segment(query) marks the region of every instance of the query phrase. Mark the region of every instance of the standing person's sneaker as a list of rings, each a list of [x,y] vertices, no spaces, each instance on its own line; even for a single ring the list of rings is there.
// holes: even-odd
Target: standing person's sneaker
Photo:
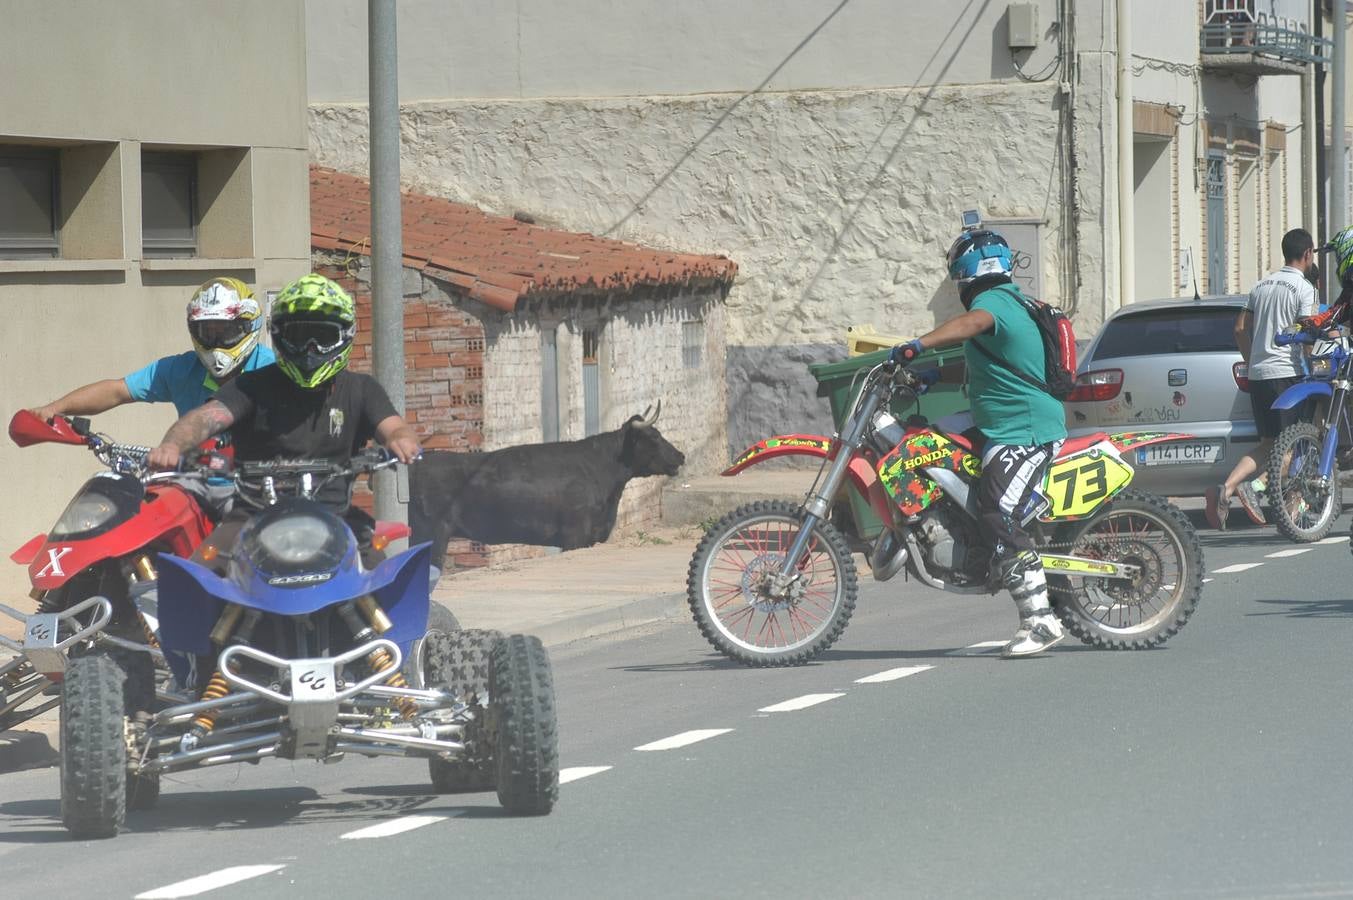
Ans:
[[[1236,496],[1242,508],[1255,525],[1266,525],[1266,519],[1261,507],[1261,501],[1250,481],[1242,481],[1236,489]]]
[[[1054,613],[1050,609],[1022,620],[1020,627],[1011,641],[1004,646],[1001,655],[1005,658],[1021,657],[1036,654],[1045,650],[1064,639],[1065,631]]]
[[[1229,513],[1229,498],[1225,492],[1225,484],[1208,488],[1205,494],[1205,517],[1208,523],[1212,528],[1224,531],[1226,526],[1226,520]]]

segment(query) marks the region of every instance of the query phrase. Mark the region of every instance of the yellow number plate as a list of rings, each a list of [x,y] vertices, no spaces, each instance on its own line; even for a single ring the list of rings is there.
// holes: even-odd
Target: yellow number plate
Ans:
[[[1114,495],[1132,479],[1134,470],[1120,459],[1096,447],[1092,447],[1075,455],[1058,461],[1050,467],[1043,485],[1043,492],[1051,505],[1042,518],[1079,518],[1090,514],[1106,500]]]

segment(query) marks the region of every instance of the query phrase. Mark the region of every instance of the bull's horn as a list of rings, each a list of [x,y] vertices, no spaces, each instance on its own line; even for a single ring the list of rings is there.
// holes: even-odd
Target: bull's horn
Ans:
[[[661,411],[661,399],[659,399],[653,412],[652,418],[647,420],[647,424],[652,425],[656,425]]]
[[[648,418],[653,407],[650,403],[639,416],[640,419],[643,424],[650,424]]]

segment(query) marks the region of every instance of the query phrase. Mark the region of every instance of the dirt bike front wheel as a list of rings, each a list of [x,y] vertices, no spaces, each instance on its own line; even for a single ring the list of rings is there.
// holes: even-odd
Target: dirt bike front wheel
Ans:
[[[1063,624],[1085,643],[1109,649],[1145,649],[1162,643],[1181,629],[1197,606],[1202,590],[1203,561],[1201,547],[1191,523],[1177,507],[1155,495],[1127,490],[1087,521],[1068,524],[1059,529],[1056,540],[1072,555],[1107,560],[1136,567],[1137,574],[1130,580],[1048,575],[1049,596]]]
[[[1270,458],[1267,491],[1276,526],[1284,536],[1295,542],[1308,543],[1323,539],[1332,528],[1340,512],[1342,494],[1337,465],[1327,480],[1320,475],[1320,460],[1324,437],[1324,430],[1310,423],[1296,423],[1283,429],[1276,440]]]
[[[757,501],[725,515],[707,530],[691,561],[688,576],[688,601],[695,621],[706,639],[728,658],[753,666],[803,665],[837,641],[853,613],[857,597],[857,571],[845,538],[829,523],[818,520],[789,586],[777,591],[774,582],[783,561],[803,527],[804,514],[800,506],[784,501]]]

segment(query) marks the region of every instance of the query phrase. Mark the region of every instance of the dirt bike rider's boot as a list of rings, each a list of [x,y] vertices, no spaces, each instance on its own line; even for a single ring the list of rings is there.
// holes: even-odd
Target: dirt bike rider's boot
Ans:
[[[1002,585],[1009,590],[1018,607],[1021,623],[1015,635],[1002,649],[1002,656],[1008,658],[1032,655],[1047,649],[1063,639],[1066,633],[1048,602],[1046,578],[1041,561],[1034,551],[1024,550],[1009,558],[994,560]]]

